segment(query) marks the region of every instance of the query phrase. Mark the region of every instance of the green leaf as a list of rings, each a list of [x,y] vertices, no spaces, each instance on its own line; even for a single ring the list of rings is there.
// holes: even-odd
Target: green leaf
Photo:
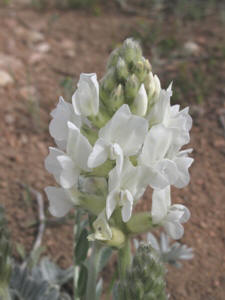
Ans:
[[[75,250],[75,255],[76,263],[79,264],[80,264],[86,259],[88,250],[89,248],[89,243],[87,239],[88,233],[87,229],[83,229],[78,239],[77,244]]]
[[[100,299],[103,289],[103,280],[104,279],[100,278],[96,286],[96,300],[100,300],[101,298]]]
[[[22,260],[24,260],[26,256],[26,251],[23,245],[19,243],[16,243],[16,250],[19,255],[20,256]]]
[[[110,256],[111,258],[112,253],[112,249],[108,247],[105,247],[101,249],[101,252],[99,257],[99,261],[97,265],[97,271],[98,273],[102,271],[102,270],[106,265],[109,260]]]
[[[85,294],[86,288],[88,277],[88,270],[86,266],[82,264],[80,268],[80,271],[78,281],[78,294],[79,296],[83,296]]]

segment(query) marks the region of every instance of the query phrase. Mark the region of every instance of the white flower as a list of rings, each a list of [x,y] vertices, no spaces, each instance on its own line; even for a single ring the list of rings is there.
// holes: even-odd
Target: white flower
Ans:
[[[111,240],[112,238],[112,232],[106,218],[105,210],[103,210],[98,216],[96,220],[94,221],[93,225],[95,232],[87,237],[89,241],[100,240],[100,241]]]
[[[117,167],[119,172],[121,171],[123,163],[124,156],[129,156],[136,155],[140,149],[143,143],[146,134],[148,129],[148,122],[143,118],[131,114],[130,110],[128,105],[124,104],[119,109],[113,116],[111,120],[99,131],[99,138],[94,145],[93,150],[88,160],[88,165],[91,169],[97,167],[105,162],[109,158],[112,160],[117,160]]]
[[[75,113],[71,104],[67,102],[61,97],[60,96],[57,106],[51,113],[51,115],[53,118],[50,123],[49,127],[49,131],[51,135],[55,140],[56,143],[60,149],[64,150],[66,147],[67,140],[68,134],[68,129],[67,122],[69,121],[74,124],[79,128],[80,128],[81,124],[81,117],[76,114]]]
[[[174,239],[179,239],[183,236],[184,230],[181,224],[187,222],[190,217],[190,213],[188,209],[184,206],[180,204],[171,205],[170,186],[169,186],[162,190],[154,190],[152,197],[152,210],[151,212],[153,224],[162,224],[169,235]]]
[[[106,202],[106,214],[108,219],[110,218],[113,212],[117,206],[122,207],[122,218],[125,223],[130,219],[132,212],[133,205],[143,194],[146,188],[147,184],[144,178],[144,174],[141,167],[134,167],[128,159],[126,159],[121,173],[118,173],[116,168],[112,169],[109,174],[109,193]]]
[[[148,76],[149,76],[149,82],[150,80],[149,89],[149,95],[150,99],[156,100],[158,97],[161,90],[161,86],[160,81],[157,75],[154,75],[154,77],[152,72],[150,72]]]
[[[145,88],[144,84],[142,84],[134,101],[134,106],[135,114],[139,116],[145,116],[146,112],[147,112],[148,104],[148,97]]]
[[[45,191],[47,195],[49,202],[49,210],[52,215],[56,217],[62,217],[66,215],[73,206],[73,204],[71,200],[67,191],[62,188],[56,187],[50,187],[50,186],[45,188]]]
[[[146,171],[149,177],[149,183],[152,188],[164,188],[168,185],[174,185],[180,188],[188,184],[189,180],[189,176],[188,169],[193,162],[192,158],[187,157],[187,153],[192,150],[187,150],[179,152],[180,148],[174,145],[174,140],[176,136],[176,131],[172,130],[174,129],[166,128],[162,123],[151,128],[147,135],[143,146],[142,151],[138,159],[138,164],[146,167]]]
[[[72,97],[72,101],[75,113],[78,115],[82,115],[87,117],[92,115],[95,116],[98,114],[99,108],[99,85],[97,79],[97,77],[95,73],[85,74],[87,73],[83,73],[80,75],[80,79],[78,83],[78,87],[73,96]]]
[[[176,105],[171,106],[170,102],[170,98],[172,95],[172,83],[167,90],[160,90],[159,98],[156,102],[151,109],[147,118],[149,121],[151,127],[158,124],[163,124],[166,128],[171,128],[177,131],[176,135],[176,139],[174,141],[175,144],[182,146],[188,143],[190,139],[189,132],[192,126],[192,119],[189,113],[189,109],[188,107],[180,111],[179,112],[180,106]]]
[[[60,184],[60,177],[62,170],[62,169],[57,159],[58,156],[66,154],[63,151],[53,147],[49,147],[49,155],[46,157],[45,162],[45,167],[49,173],[53,175],[57,183]]]
[[[79,129],[72,123],[68,121],[68,139],[66,153],[55,148],[50,148],[50,153],[46,159],[45,164],[47,170],[52,174],[53,174],[56,180],[63,188],[67,189],[77,185],[78,180],[81,170],[90,171],[87,165],[87,161],[88,157],[92,150],[92,147],[86,138],[81,134]]]

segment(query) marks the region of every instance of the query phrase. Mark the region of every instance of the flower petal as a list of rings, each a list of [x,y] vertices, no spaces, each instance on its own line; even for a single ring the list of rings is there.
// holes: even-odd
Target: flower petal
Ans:
[[[182,223],[186,223],[189,220],[190,216],[191,215],[189,210],[186,206],[179,204],[175,204],[171,206],[173,207],[171,208],[181,211],[183,213],[179,220],[181,224]]]
[[[79,115],[89,116],[92,115],[94,116],[98,114],[99,106],[99,85],[97,79],[96,73],[92,73],[88,74],[83,73],[80,75],[80,79],[78,83],[78,87],[73,96],[72,97],[72,101],[74,109],[75,112]]]
[[[67,122],[70,121],[76,125],[78,127],[82,126],[81,125],[81,121],[80,117],[75,114],[72,105],[64,100],[61,96],[57,105],[56,109],[53,110],[51,114],[53,118],[50,123],[49,128],[50,133],[53,138],[59,141],[62,141],[67,140],[68,131]]]
[[[194,161],[193,158],[187,157],[179,157],[174,160],[176,164],[178,172],[177,171],[178,176],[177,180],[174,182],[174,186],[178,188],[182,188],[186,186],[189,183],[190,179],[189,171],[188,170],[191,165],[193,162]]]
[[[61,182],[60,181],[60,176],[62,169],[57,159],[57,157],[64,154],[64,152],[58,149],[53,147],[49,147],[49,155],[46,157],[45,162],[45,167],[49,173],[53,175],[57,183]]]
[[[148,104],[148,97],[145,88],[144,84],[141,84],[141,86],[136,97],[134,101],[134,107],[136,115],[141,116],[145,116],[146,112],[147,112]]]
[[[103,139],[102,140],[101,138],[97,140],[88,158],[88,167],[91,168],[95,168],[101,165],[107,160],[108,154],[108,147]]]
[[[60,183],[62,187],[66,189],[70,188],[74,185],[77,186],[78,179],[80,171],[75,165],[71,158],[69,156],[65,155],[62,155],[57,157],[58,163],[59,161],[61,168],[62,166],[62,171],[60,175]]]
[[[128,191],[130,190],[126,190],[121,193],[122,211],[122,218],[123,222],[127,222],[130,218],[132,214],[133,203],[133,199],[134,201],[132,194]]]
[[[106,204],[106,213],[107,219],[109,219],[114,211],[118,203],[119,199],[118,195],[118,191],[117,191],[113,190],[115,191],[110,192],[108,196],[107,195]]]
[[[170,237],[176,240],[176,239],[180,239],[183,235],[184,233],[184,229],[182,225],[178,222],[166,222],[164,225],[164,227],[166,231]]]
[[[152,196],[152,211],[151,211],[153,223],[157,224],[163,221],[163,219],[165,219],[169,210],[171,204],[170,191],[170,186],[168,186],[168,187],[162,190],[154,190]]]
[[[56,217],[62,217],[66,215],[72,207],[73,205],[69,198],[64,189],[55,187],[46,187],[45,190],[46,193],[49,201],[49,210],[52,215]]]
[[[68,154],[74,162],[76,166],[85,171],[90,171],[87,164],[88,158],[92,150],[92,147],[86,137],[81,134],[79,129],[72,123],[68,122],[69,133],[68,135],[67,152]]]

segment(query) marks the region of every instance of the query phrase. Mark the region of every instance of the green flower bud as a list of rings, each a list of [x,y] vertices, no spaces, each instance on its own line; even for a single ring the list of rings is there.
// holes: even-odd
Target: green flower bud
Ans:
[[[110,103],[109,103],[113,110],[114,113],[124,102],[124,92],[123,87],[120,83],[117,88],[114,90],[113,95],[111,99]]]
[[[134,214],[126,224],[126,228],[129,233],[132,234],[140,234],[150,230],[153,227],[152,222],[151,215],[148,213],[150,212],[142,212]]]
[[[138,92],[139,86],[139,81],[135,74],[132,74],[128,79],[125,85],[125,95],[126,103],[130,104],[131,103],[132,103],[136,96]]]
[[[110,55],[109,59],[107,63],[107,69],[110,69],[111,67],[115,67],[117,63],[120,53],[120,49],[119,47],[115,49],[114,49]]]
[[[122,47],[121,51],[124,57],[125,61],[129,64],[134,63],[140,59],[142,55],[142,51],[140,46],[138,42],[135,41],[131,38],[130,38],[126,40],[125,41]]]
[[[105,241],[105,243],[109,246],[119,248],[121,248],[124,244],[126,238],[123,232],[119,229],[115,227],[111,227],[112,235],[112,239],[110,240]]]
[[[102,89],[108,91],[106,92],[111,92],[115,87],[117,85],[116,74],[116,69],[112,67],[111,68],[107,70],[107,72],[103,78],[102,78],[100,82],[101,86]]]
[[[125,290],[127,298],[119,298],[120,300],[124,299],[129,300],[135,299],[136,300],[144,300],[148,299],[157,300],[166,300],[167,298],[165,290],[165,282],[164,278],[165,274],[165,270],[163,265],[160,261],[159,258],[150,246],[141,244],[138,249],[134,257],[131,268],[130,268],[124,281],[119,285],[119,289]]]
[[[145,60],[143,56],[135,65],[135,74],[141,83],[142,82],[143,82],[148,73],[146,68],[145,67]]]
[[[118,61],[116,67],[116,71],[118,80],[123,82],[128,76],[129,74],[127,66],[124,60],[120,57],[119,56]]]

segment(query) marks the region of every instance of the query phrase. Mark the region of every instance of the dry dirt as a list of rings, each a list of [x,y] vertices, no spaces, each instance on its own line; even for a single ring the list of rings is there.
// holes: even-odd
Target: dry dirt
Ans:
[[[108,55],[117,43],[122,42],[129,34],[129,26],[135,26],[138,17],[125,15],[114,10],[102,13],[99,17],[80,11],[65,11],[51,10],[40,13],[29,8],[0,8],[0,70],[6,71],[11,77],[11,82],[0,87],[0,126],[1,130],[0,147],[0,203],[5,206],[13,242],[24,244],[27,250],[31,249],[36,233],[37,227],[29,227],[29,223],[37,219],[37,209],[35,201],[26,203],[26,193],[20,184],[26,184],[42,192],[45,186],[55,184],[44,168],[43,161],[52,142],[48,132],[49,114],[57,102],[59,95],[67,96],[67,92],[59,83],[68,76],[73,77],[74,87],[80,72],[97,72],[99,79],[103,73]],[[173,190],[173,199],[186,205],[190,208],[192,215],[191,219],[185,227],[185,234],[181,241],[194,248],[195,256],[193,260],[186,262],[181,270],[169,268],[168,279],[168,289],[172,300],[223,300],[225,296],[225,225],[224,221],[225,203],[225,173],[224,169],[225,157],[225,132],[221,122],[225,115],[225,91],[223,85],[218,85],[210,97],[204,100],[203,104],[197,105],[192,100],[191,110],[195,121],[191,134],[191,145],[194,149],[193,154],[195,161],[191,169],[191,184],[182,190]],[[46,228],[44,238],[45,252],[64,267],[71,263],[72,251],[72,224]],[[210,25],[206,33],[214,37],[224,31],[220,27],[215,30]],[[157,72],[165,77],[168,82],[172,80],[163,68],[158,67]],[[205,32],[204,26],[196,31],[196,39]],[[149,207],[150,200],[147,194],[143,209]],[[224,61],[220,63],[223,76],[225,67]],[[203,50],[207,50],[207,43],[203,44]],[[50,217],[47,212],[47,200],[46,203],[46,214]]]

